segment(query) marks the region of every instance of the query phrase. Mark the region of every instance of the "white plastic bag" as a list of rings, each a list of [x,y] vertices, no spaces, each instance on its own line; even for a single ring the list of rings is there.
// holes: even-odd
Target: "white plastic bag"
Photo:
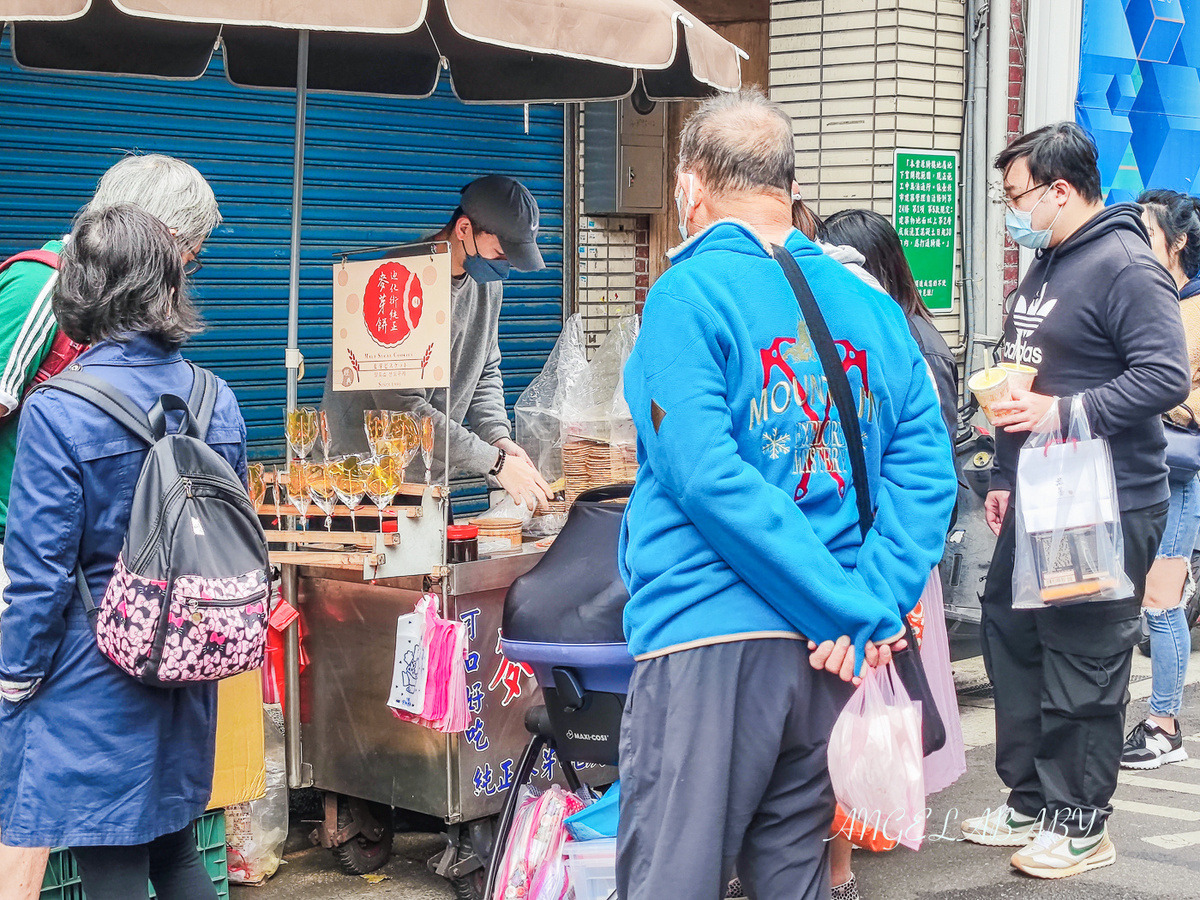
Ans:
[[[1133,596],[1133,585],[1124,570],[1123,542],[1115,482],[1108,442],[1091,433],[1081,398],[1073,398],[1070,426],[1061,428],[1056,403],[1030,435],[1018,458],[1016,501],[1016,552],[1013,580],[1013,609],[1037,609],[1052,605],[1123,599]]]
[[[506,492],[492,507],[472,519],[513,519],[520,520],[523,525],[527,524],[534,516],[534,510],[530,509],[523,501],[515,501]]]
[[[398,616],[392,683],[387,704],[394,709],[419,716],[424,708],[428,661],[428,648],[425,641],[426,615],[423,611]]]
[[[923,770],[920,703],[910,700],[893,665],[889,663],[885,668],[864,668],[862,680],[834,725],[828,749],[828,766],[837,802],[849,816],[887,837],[915,850],[919,849],[924,836],[926,811]]]
[[[266,791],[262,798],[228,807],[225,812],[229,876],[231,884],[259,884],[274,874],[281,862],[288,829],[288,795],[283,731],[270,712],[270,707],[264,707]]]

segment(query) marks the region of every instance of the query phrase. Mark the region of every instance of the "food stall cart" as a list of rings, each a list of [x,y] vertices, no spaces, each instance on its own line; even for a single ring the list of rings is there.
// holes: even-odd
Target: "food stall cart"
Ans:
[[[327,510],[326,527],[299,527],[301,510],[286,502],[296,494],[281,474],[269,502],[259,497],[259,514],[291,526],[268,530],[273,562],[281,568],[283,596],[299,613],[300,646],[286,656],[286,720],[299,723],[289,731],[289,784],[325,790],[325,816],[314,834],[350,872],[363,874],[385,863],[391,846],[392,807],[437,817],[449,825],[449,848],[434,863],[464,897],[478,896],[491,843],[491,818],[499,812],[528,739],[524,714],[541,701],[531,668],[505,659],[498,646],[504,599],[511,583],[538,563],[544,549],[533,542],[484,545],[480,559],[454,563],[446,557],[448,474],[435,483],[413,481],[411,459],[391,505],[379,511],[380,531],[333,530],[331,522],[345,523],[352,510],[340,505]],[[450,277],[447,245],[426,243],[371,252],[374,258],[350,260],[349,250],[332,266],[334,355],[342,390],[404,390],[422,386],[443,394],[449,410]],[[434,593],[441,616],[466,627],[466,730],[447,734],[395,716],[388,704],[399,653],[396,621]],[[289,424],[289,443],[303,457],[313,449],[315,436]],[[546,750],[537,770],[541,778],[560,777],[552,751]],[[597,784],[611,780],[611,772],[595,767],[582,774]],[[359,525],[376,518],[364,507]],[[432,429],[423,450],[432,451]]]

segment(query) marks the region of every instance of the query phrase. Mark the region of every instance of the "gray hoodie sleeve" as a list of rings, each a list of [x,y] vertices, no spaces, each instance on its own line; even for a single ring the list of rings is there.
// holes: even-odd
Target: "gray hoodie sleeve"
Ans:
[[[510,437],[511,430],[506,408],[501,370],[501,353],[497,339],[493,342],[479,380],[475,388],[467,412],[467,419],[473,432],[490,445],[501,439]]]

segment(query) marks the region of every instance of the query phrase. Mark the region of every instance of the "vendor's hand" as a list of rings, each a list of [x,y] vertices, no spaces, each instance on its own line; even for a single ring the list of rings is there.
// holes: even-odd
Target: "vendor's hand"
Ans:
[[[810,640],[807,645],[810,652],[810,665],[815,669],[822,669],[836,675],[842,680],[858,685],[861,681],[860,677],[854,675],[856,655],[852,640],[849,636],[844,635],[836,641],[826,641],[818,645]],[[865,664],[871,668],[887,665],[892,659],[892,654],[907,648],[907,640],[902,637],[896,639],[879,643],[868,642],[864,648]]]
[[[549,486],[534,466],[522,455],[506,455],[503,466],[496,477],[500,484],[515,502],[524,504],[531,512],[541,503],[550,503],[551,493]]]
[[[510,438],[502,438],[492,444],[499,449],[503,449],[508,456],[516,456],[526,461],[532,466],[535,464],[524,449],[520,445]]]
[[[1003,490],[988,491],[985,501],[985,513],[987,524],[995,535],[999,535],[1003,521],[1007,512],[1011,496],[1011,491]]]
[[[1008,432],[1024,432],[1031,431],[1051,409],[1058,398],[1038,394],[1032,391],[1013,391],[1013,400],[995,403],[992,408],[995,415],[993,422],[994,426],[1002,427]]]

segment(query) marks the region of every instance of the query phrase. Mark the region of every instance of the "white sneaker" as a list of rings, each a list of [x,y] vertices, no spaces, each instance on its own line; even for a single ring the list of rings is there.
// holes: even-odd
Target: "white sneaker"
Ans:
[[[1100,834],[1082,838],[1072,838],[1052,831],[1044,830],[1026,847],[1013,854],[1010,861],[1013,867],[1034,877],[1049,879],[1064,878],[1097,868],[1112,865],[1116,859],[1115,848],[1104,829]]]
[[[1168,734],[1159,726],[1147,719],[1135,725],[1125,740],[1120,763],[1121,767],[1127,769],[1154,769],[1166,764],[1188,760],[1188,754],[1182,743],[1183,739],[1178,719],[1175,720],[1176,730],[1174,734]]]
[[[990,846],[1022,847],[1035,837],[1041,829],[1041,819],[1022,815],[1005,804],[980,816],[964,820],[961,827],[964,838],[975,843]]]

